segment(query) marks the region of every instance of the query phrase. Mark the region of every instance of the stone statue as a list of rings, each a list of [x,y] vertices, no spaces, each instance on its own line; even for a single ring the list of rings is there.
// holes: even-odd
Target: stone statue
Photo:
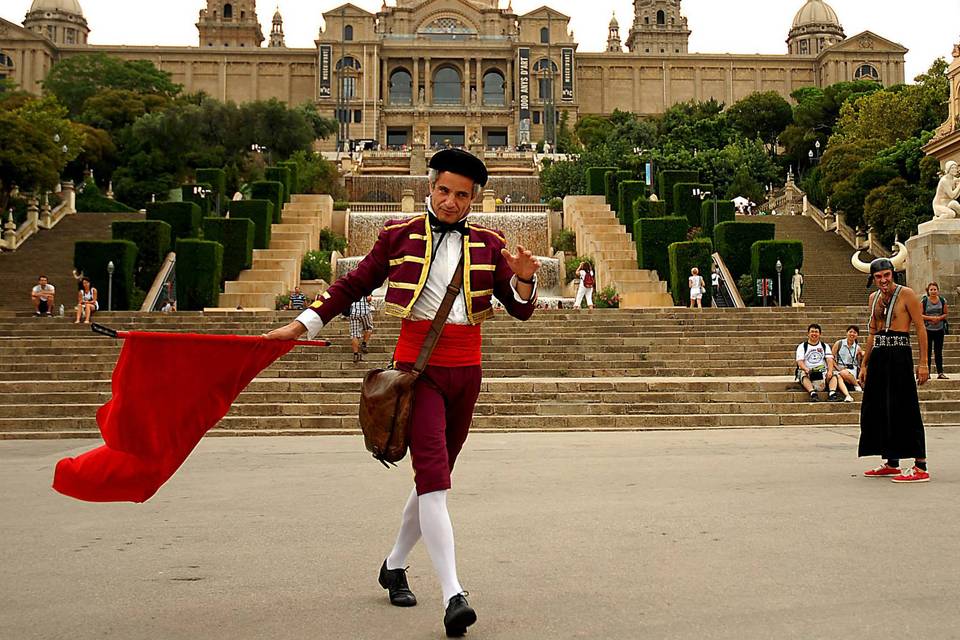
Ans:
[[[951,160],[946,163],[944,175],[939,182],[933,203],[934,219],[951,219],[960,217],[960,204],[957,200],[960,195],[960,165],[956,162]]]
[[[792,290],[791,301],[792,306],[798,306],[801,304],[802,290],[804,280],[802,275],[798,269],[795,269],[795,274],[792,276],[791,285]]]
[[[423,145],[424,143],[424,136],[422,132],[421,131],[417,131],[414,136],[414,144],[417,145]]]
[[[470,103],[472,104],[476,104],[477,102],[477,91],[475,87],[471,87],[470,90]]]
[[[469,141],[471,145],[476,145],[480,144],[480,137],[477,131],[473,130],[470,135]]]
[[[418,90],[418,102],[421,103],[425,102],[425,91],[424,87],[420,86]]]

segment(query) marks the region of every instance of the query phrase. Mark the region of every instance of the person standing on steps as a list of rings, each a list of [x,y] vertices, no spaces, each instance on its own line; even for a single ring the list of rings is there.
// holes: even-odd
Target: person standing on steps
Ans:
[[[696,266],[691,269],[691,275],[688,279],[688,283],[690,294],[690,308],[698,307],[702,309],[702,299],[705,289],[705,283],[703,277],[699,275],[699,270]]]
[[[378,580],[394,606],[412,607],[418,603],[408,583],[405,568],[408,554],[422,537],[439,579],[445,611],[443,621],[447,636],[462,636],[478,617],[467,601],[456,571],[453,529],[447,507],[447,496],[451,486],[451,472],[465,441],[481,386],[481,323],[493,315],[492,301],[495,296],[512,316],[524,321],[532,316],[536,302],[536,273],[541,264],[531,252],[520,246],[511,254],[501,233],[478,225],[467,219],[471,205],[487,182],[488,172],[482,161],[464,150],[448,149],[435,153],[430,162],[427,213],[410,219],[387,222],[370,252],[353,271],[338,280],[312,306],[287,325],[265,334],[268,339],[295,339],[307,332],[312,337],[351,304],[389,280],[383,312],[402,318],[401,331],[393,358],[396,368],[411,370],[446,292],[462,265],[462,284],[428,364],[416,382],[410,429],[410,452],[415,485],[406,502],[395,544],[381,565]]]
[[[947,379],[943,369],[943,350],[944,338],[946,334],[948,313],[946,301],[940,296],[939,287],[936,282],[932,282],[927,285],[926,294],[921,301],[923,309],[923,317],[930,345],[930,351],[927,358],[927,365],[929,370],[932,355],[934,356],[938,375],[938,379]]]
[[[924,427],[921,414],[917,387],[929,380],[928,355],[928,342],[920,299],[911,288],[894,283],[896,263],[904,264],[907,256],[905,247],[901,244],[894,259],[878,258],[867,266],[854,254],[853,264],[860,270],[869,272],[877,289],[869,298],[869,334],[859,377],[864,393],[861,407],[859,457],[880,455],[886,463],[863,473],[867,477],[887,477],[898,483],[928,482],[930,478],[926,455]],[[910,333],[911,323],[916,329],[920,350],[920,362],[914,372]],[[902,458],[915,458],[914,467],[902,473],[899,464]]]
[[[578,290],[575,299],[574,308],[579,310],[585,297],[589,309],[594,309],[593,296],[595,285],[595,278],[593,265],[588,261],[582,261],[578,267],[576,272],[579,279]]]
[[[368,343],[373,333],[372,306],[372,296],[365,296],[352,303],[349,310],[349,319],[351,342],[354,363],[362,361],[364,355],[368,353]]]

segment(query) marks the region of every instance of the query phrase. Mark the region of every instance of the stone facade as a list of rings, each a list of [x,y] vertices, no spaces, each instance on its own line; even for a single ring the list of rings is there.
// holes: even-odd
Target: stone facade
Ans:
[[[945,123],[935,131],[935,136],[924,149],[928,155],[936,157],[943,166],[949,160],[960,162],[960,42],[953,47],[953,60],[948,70],[948,79],[950,86],[949,114]]]
[[[807,0],[794,20],[787,46],[800,51],[800,40],[809,41],[804,54],[771,55],[688,54],[689,31],[678,0],[635,0],[635,14],[627,44],[630,51],[581,52],[569,28],[569,17],[546,6],[519,16],[495,0],[402,0],[373,14],[348,3],[324,12],[324,25],[312,49],[284,48],[279,34],[265,47],[253,0],[209,0],[198,21],[199,47],[168,47],[65,44],[44,37],[42,21],[27,29],[0,19],[0,76],[10,77],[28,91],[39,92],[43,78],[57,59],[81,53],[100,52],[128,59],[148,59],[167,72],[188,91],[204,91],[216,98],[240,102],[274,97],[290,104],[312,101],[323,114],[341,119],[343,138],[370,139],[391,145],[444,143],[499,147],[545,139],[547,114],[568,114],[571,125],[583,114],[608,114],[617,109],[649,115],[661,113],[676,102],[714,98],[728,104],[757,91],[772,90],[786,96],[799,87],[818,86],[870,76],[889,86],[904,81],[904,47],[867,31],[845,40],[839,22],[833,24],[822,0]],[[36,0],[40,3],[76,6],[76,0]]]

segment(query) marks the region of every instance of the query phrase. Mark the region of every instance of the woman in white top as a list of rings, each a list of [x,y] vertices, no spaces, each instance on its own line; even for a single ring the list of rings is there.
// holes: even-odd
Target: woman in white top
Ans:
[[[859,329],[855,324],[848,327],[846,340],[838,340],[833,346],[832,351],[837,371],[842,381],[859,393],[862,390],[857,381],[864,353],[863,348],[858,344]]]
[[[579,279],[579,285],[574,304],[574,309],[580,309],[582,302],[585,296],[589,310],[594,308],[593,299],[593,295],[595,284],[595,279],[593,267],[589,262],[584,261],[580,263],[577,269],[577,275]]]
[[[702,300],[705,284],[704,279],[699,275],[699,271],[697,267],[693,267],[691,270],[691,275],[688,279],[688,284],[690,292],[690,308],[694,308],[695,306],[702,309]]]
[[[82,315],[85,323],[90,324],[93,313],[98,310],[97,289],[92,286],[89,278],[83,277],[81,283],[81,288],[78,292],[78,296],[77,313],[75,323],[80,323]]]

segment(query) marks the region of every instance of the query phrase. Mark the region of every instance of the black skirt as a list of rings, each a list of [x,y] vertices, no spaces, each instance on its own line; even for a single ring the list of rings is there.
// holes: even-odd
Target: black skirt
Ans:
[[[859,444],[859,457],[880,455],[885,459],[926,458],[924,431],[913,364],[909,333],[887,331],[877,334],[868,365],[860,418],[861,434]]]

